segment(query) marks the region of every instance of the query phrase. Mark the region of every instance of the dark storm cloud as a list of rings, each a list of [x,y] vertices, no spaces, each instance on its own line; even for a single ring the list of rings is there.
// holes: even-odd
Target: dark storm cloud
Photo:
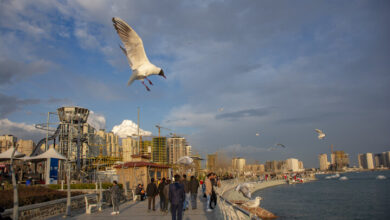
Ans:
[[[7,59],[0,59],[0,85],[3,84],[8,84],[18,80],[24,79],[36,74],[40,74],[45,72],[48,71],[49,67],[51,66],[50,62],[49,62],[42,60],[35,61],[30,63],[26,63]]]
[[[265,109],[245,109],[247,110],[242,110],[234,112],[225,113],[216,115],[215,119],[226,119],[233,120],[242,118],[247,117],[260,117],[265,116],[270,114],[269,110]]]
[[[9,96],[0,93],[0,118],[3,118],[8,115],[16,111],[18,111],[22,109],[27,105],[32,105],[41,103],[40,102],[40,100],[36,99],[21,99],[13,96]]]

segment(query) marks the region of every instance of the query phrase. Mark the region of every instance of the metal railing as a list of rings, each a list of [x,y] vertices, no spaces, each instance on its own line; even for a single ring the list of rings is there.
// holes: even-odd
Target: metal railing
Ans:
[[[236,185],[241,181],[237,180],[226,180],[228,181],[223,181],[220,188],[217,192],[217,195],[219,199],[219,203],[218,204],[217,209],[220,213],[220,216],[218,216],[218,219],[229,220],[235,220],[248,219],[252,220],[253,219],[257,220],[260,219],[259,217],[231,202],[224,197],[223,194],[227,191],[233,190]]]

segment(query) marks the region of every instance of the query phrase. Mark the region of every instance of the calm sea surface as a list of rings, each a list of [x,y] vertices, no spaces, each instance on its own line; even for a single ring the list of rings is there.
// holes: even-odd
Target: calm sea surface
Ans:
[[[375,172],[343,173],[339,176],[346,176],[349,180],[342,181],[338,179],[325,179],[326,175],[317,175],[318,181],[303,184],[283,185],[269,188],[255,192],[252,196],[262,196],[261,206],[279,216],[279,219],[385,219],[390,220],[390,171],[377,171]],[[375,179],[379,175],[384,175],[388,179],[382,180]]]

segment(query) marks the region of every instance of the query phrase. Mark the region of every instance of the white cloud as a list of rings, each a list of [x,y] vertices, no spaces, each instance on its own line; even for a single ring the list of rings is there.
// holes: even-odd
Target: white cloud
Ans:
[[[117,135],[121,138],[125,138],[128,136],[132,136],[137,135],[138,131],[137,130],[138,127],[136,123],[135,123],[130,120],[123,120],[123,122],[119,125],[115,125],[112,130],[113,133]],[[153,134],[149,131],[147,131],[140,129],[140,135],[145,136],[149,136]]]
[[[106,124],[106,120],[104,116],[104,115],[90,111],[87,122],[88,123],[93,127],[98,130],[103,129],[105,128]]]
[[[39,139],[44,138],[46,134],[44,130],[40,130],[35,128],[34,125],[30,125],[25,123],[21,123],[13,122],[6,118],[4,119],[0,119],[0,135],[8,134],[12,134],[13,135],[20,139],[31,139],[35,141],[38,141]]]

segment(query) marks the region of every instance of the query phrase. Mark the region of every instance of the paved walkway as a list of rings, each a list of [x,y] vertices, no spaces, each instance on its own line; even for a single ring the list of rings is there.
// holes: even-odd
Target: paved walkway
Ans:
[[[124,203],[120,205],[120,214],[111,216],[112,208],[110,207],[106,208],[101,212],[97,212],[96,209],[89,215],[85,214],[85,208],[82,210],[84,213],[80,213],[80,211],[77,213],[72,212],[72,217],[64,218],[74,220],[79,219],[92,220],[121,219],[144,220],[142,219],[153,220],[171,220],[171,213],[164,213],[160,211],[159,197],[157,195],[156,200],[156,211],[147,211],[148,200],[132,202],[134,201]],[[205,211],[206,209],[206,199],[202,197],[198,193],[197,205],[197,209],[193,210],[191,206],[188,210],[184,212],[183,219],[186,220],[196,220],[200,219],[215,220],[214,211],[209,213]],[[57,217],[48,218],[51,220],[65,219],[60,216],[55,216]]]

